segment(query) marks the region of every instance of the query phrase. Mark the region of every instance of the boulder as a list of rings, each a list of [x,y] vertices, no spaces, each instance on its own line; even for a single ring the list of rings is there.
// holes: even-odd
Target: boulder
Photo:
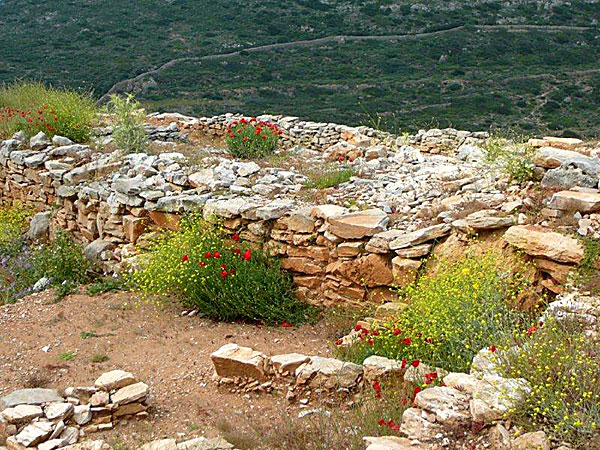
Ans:
[[[79,425],[84,425],[90,422],[92,419],[91,405],[78,405],[74,407],[73,412],[73,420]]]
[[[361,239],[365,237],[372,236],[384,230],[389,222],[389,218],[385,212],[377,208],[366,210],[348,214],[328,218],[329,227],[328,231],[334,235],[344,239]]]
[[[409,408],[404,411],[400,430],[402,433],[406,434],[409,439],[414,439],[425,442],[435,439],[436,435],[443,432],[444,430],[441,424],[435,423],[435,415],[418,408]]]
[[[376,234],[370,239],[365,248],[366,251],[373,253],[380,253],[384,254],[390,252],[390,243],[395,239],[404,234],[401,230],[393,229],[382,232]]]
[[[69,417],[73,413],[74,409],[73,404],[64,402],[62,403],[53,403],[46,406],[44,412],[47,419],[52,420],[63,420]]]
[[[367,445],[366,450],[424,450],[427,448],[417,443],[412,442],[408,439],[395,436],[381,436],[379,437],[364,437],[363,439]]]
[[[52,211],[44,211],[34,215],[30,222],[29,229],[27,233],[27,237],[32,240],[43,240],[47,238],[49,232],[51,217],[52,219]]]
[[[529,255],[544,257],[555,261],[567,263],[578,263],[582,261],[584,257],[585,250],[582,244],[576,239],[538,226],[519,225],[509,228],[504,235],[504,239],[510,244],[522,250]]]
[[[349,261],[338,260],[328,265],[326,269],[327,273],[337,274],[349,280],[358,285],[363,285],[368,287],[387,286],[391,286],[394,282],[392,267],[391,258],[380,254],[368,254],[368,255]]]
[[[210,355],[217,374],[222,377],[249,377],[261,381],[265,381],[270,371],[270,360],[264,353],[256,351],[247,347],[241,347],[234,343],[225,345]]]
[[[102,390],[109,391],[127,386],[136,382],[136,378],[130,373],[122,370],[112,370],[114,371],[107,372],[101,375],[95,382],[95,387]]]
[[[12,408],[8,408],[1,412],[1,416],[9,423],[13,424],[18,423],[29,422],[36,418],[43,416],[42,408],[36,405],[19,405]]]
[[[15,437],[17,443],[26,447],[32,447],[38,444],[48,438],[54,429],[54,424],[51,422],[35,422],[35,423],[28,425],[19,432]]]
[[[417,394],[414,401],[414,405],[420,408],[435,414],[436,422],[446,425],[456,426],[470,421],[471,417],[469,410],[469,404],[470,396],[450,387],[444,386],[436,386],[425,389]]]
[[[587,213],[600,211],[600,193],[590,193],[574,191],[562,191],[554,194],[549,204],[550,208],[566,211],[578,211],[582,213]]]
[[[451,230],[451,226],[447,224],[440,224],[404,234],[393,240],[390,244],[390,250],[396,250],[418,245],[423,243],[441,238],[449,234]]]
[[[55,135],[52,139],[52,145],[56,147],[64,146],[68,146],[73,144],[73,141],[66,137]]]
[[[114,243],[100,239],[96,239],[85,247],[83,253],[86,258],[91,262],[96,263],[100,261],[102,252],[114,248]]]
[[[477,230],[488,230],[508,227],[515,224],[516,220],[515,216],[506,216],[495,210],[481,210],[468,215],[467,217],[452,222],[452,226],[462,231]]]
[[[486,375],[475,386],[472,399],[470,405],[470,409],[473,420],[476,422],[488,423],[501,418],[510,410],[517,407],[524,401],[531,391],[531,387],[527,381],[523,379],[511,379],[505,378],[495,375]]]
[[[402,258],[398,256],[392,259],[392,272],[395,284],[399,286],[406,286],[416,280],[418,271],[422,264],[422,261],[413,260],[413,259]]]
[[[367,382],[372,383],[376,380],[381,380],[389,378],[395,378],[402,379],[405,370],[402,367],[399,361],[379,356],[373,355],[364,360],[363,364],[364,370],[364,377]]]

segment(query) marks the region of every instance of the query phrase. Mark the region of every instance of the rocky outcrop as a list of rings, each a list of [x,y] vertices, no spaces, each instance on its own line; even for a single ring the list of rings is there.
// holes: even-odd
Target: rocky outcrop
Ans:
[[[584,257],[585,251],[583,246],[578,240],[560,233],[542,227],[528,226],[513,226],[506,231],[504,238],[508,243],[522,250],[529,255],[543,257],[555,261],[565,263],[578,263],[582,261]]]

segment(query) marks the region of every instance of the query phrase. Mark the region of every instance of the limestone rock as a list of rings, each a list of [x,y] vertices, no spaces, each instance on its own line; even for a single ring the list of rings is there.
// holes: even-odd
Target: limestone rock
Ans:
[[[443,380],[445,385],[447,386],[472,395],[476,388],[479,381],[475,376],[462,373],[451,373],[446,375]]]
[[[54,428],[54,424],[50,422],[36,422],[26,426],[23,430],[18,433],[15,437],[17,443],[26,447],[30,447],[34,446],[43,441],[50,435]]]
[[[316,356],[312,356],[309,362],[301,366],[296,371],[297,385],[308,385],[329,390],[339,389],[350,390],[356,388],[363,375],[363,367],[354,363],[346,362],[331,358],[327,358]]]
[[[549,206],[554,209],[565,211],[578,211],[582,213],[587,213],[600,211],[600,194],[596,193],[590,193],[574,191],[560,191],[562,192],[555,193],[552,198]]]
[[[52,389],[33,388],[31,389],[26,389],[15,391],[4,397],[0,398],[0,407],[4,408],[13,407],[19,405],[40,405],[46,403],[57,402],[61,402],[64,400],[57,391]]]
[[[177,450],[230,450],[234,448],[234,446],[226,441],[226,440],[220,437],[210,438],[200,437],[194,439],[177,444]]]
[[[395,239],[404,234],[401,230],[392,229],[375,234],[368,242],[365,248],[368,252],[375,253],[390,253],[390,243]]]
[[[512,450],[511,439],[510,433],[508,431],[502,424],[497,424],[491,428],[488,435],[491,450]]]
[[[284,372],[295,373],[296,369],[305,363],[309,362],[310,358],[308,356],[296,353],[287,354],[277,355],[271,357],[272,364],[276,371],[280,372]]]
[[[405,286],[416,280],[418,271],[422,264],[422,262],[416,260],[404,258],[398,256],[392,259],[392,270],[394,281],[398,286]]]
[[[149,392],[149,388],[146,384],[142,382],[137,383],[128,385],[119,389],[115,393],[111,395],[111,401],[115,404],[122,405],[138,401],[144,400],[147,396]]]
[[[384,230],[389,222],[389,218],[385,212],[376,208],[366,210],[348,214],[328,218],[329,228],[329,232],[336,236],[346,239],[361,239],[368,236],[372,236]]]
[[[41,212],[34,215],[30,222],[29,231],[28,229],[27,236],[28,238],[34,240],[42,240],[47,238],[49,230],[50,225],[50,221],[52,217],[52,211],[44,211],[46,212]]]
[[[50,140],[46,135],[46,134],[41,131],[40,132],[31,138],[29,144],[32,149],[36,151],[39,151],[44,149],[51,145],[51,141]]]
[[[211,359],[215,368],[217,375],[224,377],[250,377],[261,381],[265,381],[270,369],[270,360],[264,353],[256,351],[247,347],[241,347],[234,343],[225,345],[211,354]]]
[[[96,388],[108,391],[121,388],[127,386],[136,382],[135,377],[131,373],[121,370],[112,370],[114,371],[107,372],[101,375],[95,382]]]
[[[514,450],[551,450],[550,442],[545,432],[541,431],[536,432],[532,432],[526,433],[518,437],[513,441],[512,448]]]
[[[541,227],[524,225],[510,227],[504,234],[504,239],[512,245],[522,250],[526,253],[533,256],[541,256],[555,261],[567,263],[578,263],[583,260],[585,251],[583,246],[575,239],[567,236]]]
[[[105,251],[114,248],[114,243],[100,239],[96,239],[84,248],[83,254],[89,261],[94,262],[99,262],[101,258],[101,254]]]
[[[382,436],[378,437],[364,437],[363,439],[368,446],[367,446],[366,450],[423,450],[427,449],[423,445],[411,442],[409,439],[395,436]]]
[[[46,417],[50,420],[63,420],[69,417],[73,413],[74,409],[73,405],[70,403],[54,403],[47,405],[44,412]]]
[[[461,231],[476,230],[488,230],[508,227],[515,224],[516,220],[514,216],[506,216],[501,214],[495,210],[482,210],[473,213],[462,219],[452,222],[452,226],[461,230]]]
[[[158,440],[145,444],[140,447],[140,450],[177,450],[177,445],[175,439],[165,439],[161,440]]]
[[[404,368],[403,370],[399,361],[379,356],[373,355],[364,360],[363,364],[364,370],[364,377],[369,383],[373,383],[376,380],[381,380],[389,378],[397,378],[401,379],[404,373]]]
[[[425,243],[426,242],[438,239],[445,236],[450,233],[451,229],[450,225],[446,224],[439,224],[441,225],[436,225],[401,235],[390,243],[390,249],[394,250],[401,249]]]
[[[102,440],[96,440],[94,441],[87,441],[63,447],[64,450],[111,450],[111,447]]]
[[[12,408],[8,408],[3,411],[1,415],[7,422],[12,424],[17,423],[30,422],[32,419],[43,416],[43,412],[40,406],[34,405],[19,405]]]
[[[344,214],[348,211],[346,208],[336,205],[318,205],[313,208],[311,212],[311,216],[322,219],[328,219],[329,217],[333,217],[340,216]]]
[[[338,260],[328,265],[326,269],[327,273],[340,275],[358,285],[363,285],[368,287],[389,286],[394,283],[394,279],[392,269],[391,258],[380,254],[368,254],[368,255],[349,261]]]
[[[70,139],[62,136],[56,135],[52,137],[52,145],[56,146],[56,147],[72,145],[74,143]]]
[[[435,416],[432,414],[417,408],[409,408],[404,411],[400,431],[408,436],[409,439],[414,439],[425,442],[433,440],[437,434],[443,432],[443,427],[439,424],[435,423]]]
[[[516,407],[525,400],[526,396],[531,392],[531,388],[526,380],[520,379],[509,379],[494,375],[485,375],[481,381],[476,385],[470,407],[472,417],[474,421],[479,422],[487,423],[500,418],[512,408]]]
[[[418,393],[415,398],[414,404],[418,407],[435,414],[436,422],[448,425],[457,425],[469,422],[471,418],[469,410],[469,396],[453,388],[444,386],[435,386],[426,389]]]
[[[78,405],[74,407],[73,414],[73,420],[79,425],[84,425],[90,422],[92,419],[91,405]]]

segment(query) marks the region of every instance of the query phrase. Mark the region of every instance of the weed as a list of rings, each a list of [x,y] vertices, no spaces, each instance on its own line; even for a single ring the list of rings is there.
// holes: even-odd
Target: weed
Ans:
[[[105,293],[110,292],[114,292],[122,289],[123,285],[121,278],[109,277],[105,277],[98,280],[94,283],[88,286],[86,290],[87,295],[92,296],[96,296]]]
[[[80,337],[83,341],[84,340],[92,338],[95,338],[99,336],[94,330],[88,332],[84,331],[80,333]]]
[[[504,138],[495,136],[488,139],[483,147],[486,152],[486,162],[493,167],[497,167],[510,178],[521,183],[535,179],[535,170],[534,157],[537,150],[529,145],[515,141],[510,141]]]
[[[76,356],[76,353],[74,352],[66,352],[59,355],[59,359],[66,362],[67,361],[73,360]]]
[[[91,360],[92,363],[101,363],[106,361],[110,358],[106,355],[104,354],[94,354]]]
[[[135,99],[133,95],[130,94],[125,97],[120,97],[116,95],[112,95],[108,108],[111,113],[115,115],[116,121],[114,125],[113,138],[118,147],[125,153],[132,153],[143,152],[148,148],[149,142],[145,130],[144,124],[145,114],[141,106]]]
[[[305,184],[305,188],[310,189],[325,189],[338,186],[339,185],[349,181],[355,174],[354,170],[350,167],[345,169],[339,169],[331,170],[319,173],[314,173],[309,176],[309,180]]]

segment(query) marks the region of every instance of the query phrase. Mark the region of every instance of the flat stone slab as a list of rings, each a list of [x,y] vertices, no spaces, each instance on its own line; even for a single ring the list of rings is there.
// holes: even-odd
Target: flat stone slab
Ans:
[[[36,422],[36,423],[26,426],[20,433],[15,436],[17,443],[26,447],[30,447],[34,446],[43,441],[51,434],[54,428],[54,424],[51,422]]]
[[[366,210],[334,217],[327,218],[329,225],[329,232],[336,236],[346,239],[361,239],[368,236],[372,236],[385,230],[389,222],[389,218],[385,212],[377,208]]]
[[[24,389],[15,391],[0,399],[0,409],[8,408],[20,405],[40,405],[46,403],[63,402],[64,398],[57,391],[52,389],[33,388],[31,389]]]
[[[248,347],[241,347],[236,344],[227,344],[211,354],[211,359],[215,368],[217,375],[224,377],[234,377],[238,376],[245,377],[250,377],[259,380],[264,381],[269,370],[270,360],[264,353],[256,351]]]
[[[510,227],[504,234],[504,239],[510,244],[522,250],[529,255],[544,257],[554,261],[566,263],[578,263],[582,261],[584,257],[585,250],[583,246],[577,239],[537,226],[519,226]]]
[[[130,403],[144,399],[148,395],[149,391],[149,386],[142,382],[139,382],[119,389],[116,393],[111,396],[112,403],[121,405]]]
[[[130,373],[122,370],[112,370],[114,371],[107,372],[101,375],[95,382],[95,386],[99,389],[110,391],[114,389],[119,389],[134,383],[138,380]]]
[[[450,233],[451,229],[451,226],[447,224],[439,224],[441,225],[436,225],[404,234],[393,240],[389,246],[391,250],[403,249],[409,247],[414,246],[443,237]]]
[[[565,211],[577,211],[585,213],[600,211],[600,193],[590,193],[574,191],[560,191],[562,192],[555,193],[552,198],[549,206],[554,209]]]
[[[43,416],[42,408],[36,405],[19,405],[13,408],[8,408],[1,412],[1,416],[8,422],[12,424],[16,423],[29,422],[33,419],[39,417]]]

